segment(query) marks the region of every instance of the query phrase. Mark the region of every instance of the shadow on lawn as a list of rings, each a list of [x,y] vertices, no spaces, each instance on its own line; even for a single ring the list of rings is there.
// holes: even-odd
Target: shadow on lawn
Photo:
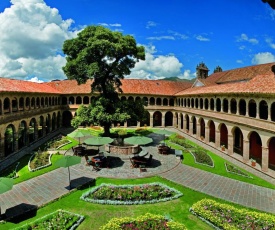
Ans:
[[[22,204],[17,205],[6,210],[5,214],[3,214],[3,219],[4,219],[9,222],[14,223],[16,224],[33,217],[36,216],[38,206],[24,203],[20,203]]]

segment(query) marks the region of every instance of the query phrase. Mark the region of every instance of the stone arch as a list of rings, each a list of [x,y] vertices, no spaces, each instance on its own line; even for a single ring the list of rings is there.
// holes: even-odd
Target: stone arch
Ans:
[[[87,104],[86,105],[90,103],[89,98],[88,96],[84,96],[83,100],[83,104]]]
[[[44,128],[45,130],[44,123],[44,117],[42,116],[39,117],[38,128],[38,138],[39,138],[43,137],[44,133]]]
[[[262,161],[262,141],[260,136],[256,131],[252,131],[248,136],[249,140],[249,158],[255,159],[260,165]]]
[[[259,104],[259,115],[260,119],[262,119],[267,120],[268,118],[268,105],[266,101],[265,100],[261,100]]]
[[[62,105],[67,105],[67,97],[66,96],[62,96],[62,97],[61,101]]]
[[[194,108],[194,98],[191,98],[191,108]]]
[[[163,106],[168,106],[168,100],[169,99],[165,98],[163,100]]]
[[[187,100],[188,99],[184,98],[183,103],[183,107],[187,107]]]
[[[60,111],[58,111],[57,116],[57,123],[56,121],[57,125],[57,128],[60,128],[61,126],[60,122],[61,120],[61,115]]]
[[[207,110],[209,109],[209,103],[208,98],[205,98],[204,105],[204,109]]]
[[[15,131],[16,131],[14,126],[13,124],[9,124],[6,128],[5,133],[5,156],[7,156],[15,152],[15,141],[16,143]]]
[[[187,107],[190,108],[191,103],[190,102],[190,98],[188,98],[187,101]]]
[[[199,119],[200,127],[200,132],[201,138],[202,136],[205,140],[205,122],[203,118],[201,118]]]
[[[173,126],[173,115],[171,111],[169,111],[165,113],[165,122],[164,126]]]
[[[219,126],[220,134],[220,142],[221,146],[224,145],[226,149],[227,147],[228,149],[228,130],[225,124],[223,123],[222,122]]]
[[[169,103],[170,106],[174,106],[174,99],[172,98],[170,98]]]
[[[45,99],[45,106],[48,107],[49,105],[49,100],[47,96]]]
[[[25,98],[21,97],[19,99],[19,105],[18,106],[20,111],[24,111],[24,99]]]
[[[216,101],[216,110],[217,112],[221,112],[221,102],[220,98],[217,98]]]
[[[128,101],[134,101],[134,100],[133,96],[129,96],[128,99]]]
[[[67,110],[68,111],[64,111],[62,114],[62,126],[65,127],[71,127],[71,121],[73,118],[73,116],[71,112]]]
[[[188,114],[185,114],[185,126],[186,132],[189,132],[190,128],[190,119]]]
[[[46,134],[48,134],[51,130],[51,118],[50,114],[47,114],[46,119]]]
[[[198,109],[199,105],[198,98],[196,98],[195,101],[195,108]]]
[[[210,119],[208,123],[209,131],[209,142],[211,142],[215,143],[215,136],[216,134],[215,129],[215,125],[213,121],[211,120]]]
[[[240,99],[239,104],[239,114],[245,116],[246,114],[246,101],[244,99]]]
[[[11,112],[10,107],[10,100],[7,96],[4,100],[3,107],[5,115],[6,114]]]
[[[40,98],[38,96],[36,99],[36,108],[40,108]]]
[[[148,98],[147,97],[143,97],[142,99],[144,103],[145,106],[148,106]]]
[[[0,115],[4,114],[3,113],[2,108],[2,100],[0,98]]]
[[[151,125],[150,124],[150,113],[147,111],[145,111],[146,114],[144,120],[141,120],[140,122],[140,126],[143,127]]]
[[[191,118],[193,126],[192,128],[193,134],[196,134],[197,132],[197,120],[195,116],[194,116]]]
[[[212,97],[210,100],[210,110],[212,110],[213,111],[215,106],[214,103],[215,105],[214,100]]]
[[[268,156],[269,161],[268,162],[268,167],[273,170],[275,170],[275,137],[271,137],[268,142],[268,147],[269,151]]]
[[[37,127],[37,123],[35,118],[32,118],[29,123],[28,134],[29,132],[29,142],[30,144],[36,140],[36,133]]]
[[[18,110],[18,101],[16,97],[13,97],[11,101],[12,107],[12,112],[17,112]]]
[[[55,111],[52,115],[52,131],[56,130],[57,126],[56,125],[56,114]]]
[[[235,127],[232,129],[233,139],[233,151],[238,154],[242,156],[243,156],[243,133],[239,127]]]
[[[225,97],[223,100],[223,112],[228,113],[228,101]]]
[[[157,98],[156,101],[156,105],[161,106],[162,105],[161,98]]]
[[[155,98],[153,97],[151,97],[149,101],[150,106],[151,105],[155,105]]]
[[[231,112],[230,110],[231,114],[236,114],[237,112],[237,102],[235,98],[232,98],[230,101],[230,108]]]
[[[180,117],[181,125],[180,129],[183,129],[184,125],[184,123],[183,114],[181,112]]]
[[[34,109],[35,107],[35,98],[33,96],[31,99],[31,109]]]
[[[271,120],[274,121],[275,121],[275,103],[274,101],[271,105]]]
[[[75,98],[72,96],[70,96],[69,99],[69,104],[75,104]]]
[[[249,111],[248,114],[249,112],[249,117],[253,117],[256,118],[257,112],[257,107],[256,103],[254,99],[251,99],[249,102],[248,107]]]
[[[79,96],[77,96],[76,99],[76,104],[78,105],[82,104],[82,98]]]
[[[45,97],[41,97],[41,107],[45,107],[44,98]]]
[[[155,111],[153,115],[153,126],[161,126],[162,124],[162,113],[158,111]]]
[[[18,150],[19,150],[27,145],[27,125],[26,121],[22,120],[19,125],[18,132]]]
[[[28,96],[25,101],[25,106],[26,110],[30,110],[30,99]]]

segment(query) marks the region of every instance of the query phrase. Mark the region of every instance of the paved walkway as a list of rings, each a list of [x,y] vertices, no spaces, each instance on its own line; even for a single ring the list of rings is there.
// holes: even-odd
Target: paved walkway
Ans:
[[[157,153],[157,149],[153,145],[147,147],[154,160],[152,167],[147,168],[147,172],[140,172],[140,170],[132,168],[128,157],[122,156],[113,156],[115,160],[110,169],[102,169],[97,172],[93,171],[91,166],[85,166],[85,161],[83,158],[81,164],[70,167],[71,177],[71,184],[73,188],[86,183],[98,177],[133,178],[147,177],[157,175],[192,189],[232,202],[275,214],[275,190],[265,188],[237,181],[200,170],[181,164],[179,160],[173,155],[164,156]],[[58,198],[63,195],[69,193],[68,168],[60,168],[51,172],[13,186],[12,190],[0,195],[0,202],[2,213],[6,213],[8,217],[16,216],[23,211],[38,207]],[[152,135],[155,144],[159,141],[159,135]]]

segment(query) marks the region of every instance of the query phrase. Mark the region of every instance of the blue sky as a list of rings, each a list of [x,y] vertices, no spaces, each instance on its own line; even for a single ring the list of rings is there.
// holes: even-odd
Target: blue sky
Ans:
[[[275,61],[275,10],[260,0],[251,1],[247,0],[208,0],[188,1],[184,0],[158,1],[153,0],[149,1],[101,0],[43,0],[0,0],[0,50],[0,76],[21,79],[27,79],[49,81],[55,79],[65,79],[61,68],[66,63],[61,51],[64,40],[75,37],[78,31],[89,25],[103,25],[111,29],[134,36],[138,44],[146,46],[146,60],[137,64],[131,75],[126,77],[136,78],[155,79],[176,76],[183,78],[194,78],[196,65],[203,61],[208,67],[210,75],[216,66],[221,66],[223,70],[227,70],[247,66]]]

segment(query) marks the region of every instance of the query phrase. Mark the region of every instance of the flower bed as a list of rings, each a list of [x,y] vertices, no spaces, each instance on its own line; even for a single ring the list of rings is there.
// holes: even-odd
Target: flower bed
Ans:
[[[230,230],[251,229],[261,229],[268,230],[275,229],[275,216],[271,214],[262,213],[254,211],[250,211],[244,208],[242,209],[238,209],[233,206],[221,203],[208,199],[204,199],[192,205],[190,210],[193,214],[197,215],[201,218],[209,222],[220,229]]]
[[[196,148],[196,149],[191,152],[190,152],[193,156],[195,160],[196,163],[202,164],[207,166],[214,167],[214,163],[211,157],[206,153],[204,149],[200,148]]]
[[[170,221],[163,216],[146,213],[145,215],[140,216],[136,218],[128,218],[130,217],[122,218],[115,218],[111,219],[108,223],[100,228],[100,230],[136,230],[134,229],[143,230],[174,230],[185,230],[187,229],[184,225],[177,222],[171,221]]]
[[[185,148],[193,148],[193,146],[192,145],[187,143],[186,139],[182,136],[178,134],[174,134],[170,136],[169,139],[172,142],[181,146]]]
[[[22,230],[43,229],[68,229],[72,230],[77,228],[84,219],[84,216],[66,211],[62,210],[58,210],[45,216],[39,219],[34,222],[24,225],[21,227],[16,228],[16,230]]]
[[[53,150],[57,149],[55,150],[59,149],[64,146],[68,144],[73,143],[71,141],[66,138],[68,137],[57,137],[57,138],[51,141],[46,145],[48,145],[48,149],[55,149]]]
[[[252,178],[252,177],[238,168],[233,165],[232,165],[227,162],[225,162],[226,171],[230,173],[231,173],[242,176],[250,178]]]
[[[182,196],[182,193],[177,190],[160,183],[148,183],[150,184],[128,185],[118,185],[120,186],[109,184],[102,184],[90,190],[82,195],[80,199],[90,202],[104,204],[127,205],[134,204],[138,204],[153,203],[172,200]]]
[[[50,154],[46,151],[40,153],[38,152],[34,153],[31,157],[28,163],[29,172],[30,171],[32,172],[49,166],[52,164],[50,159],[51,159],[52,154]]]

